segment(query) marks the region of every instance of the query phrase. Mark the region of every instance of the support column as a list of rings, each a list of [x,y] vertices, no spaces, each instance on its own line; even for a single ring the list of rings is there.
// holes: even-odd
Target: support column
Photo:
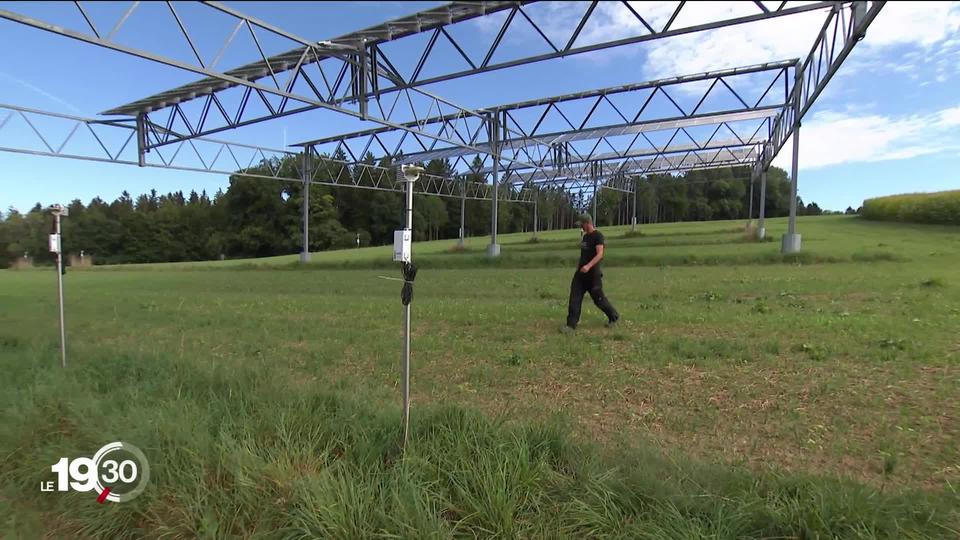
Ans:
[[[538,210],[539,192],[535,190],[534,195],[534,200],[533,231],[533,238],[535,239],[537,238],[538,230],[539,208]]]
[[[147,119],[145,113],[142,112],[137,114],[136,121],[138,162],[138,166],[143,167],[146,165],[145,157],[147,150],[147,142],[148,138],[147,133]]]
[[[466,191],[466,177],[464,177],[461,186],[460,222],[460,227],[458,244],[461,248],[464,246],[465,228],[465,213]]]
[[[403,331],[404,335],[404,341],[401,371],[401,386],[403,402],[402,420],[403,424],[403,439],[404,449],[408,438],[410,407],[410,351],[411,329],[411,308],[408,300],[403,302],[404,306]],[[407,180],[405,174],[405,202],[404,215],[405,229],[409,231],[412,239],[413,205],[413,190],[414,178]],[[404,269],[404,278],[412,282],[413,278],[407,276]],[[411,266],[412,264],[412,252],[411,254]]]
[[[639,181],[638,177],[634,177],[633,188],[633,213],[631,227],[631,231],[635,233],[638,219],[638,191]]]
[[[498,110],[488,117],[490,136],[489,138],[493,152],[492,157],[493,162],[492,191],[491,242],[487,249],[487,255],[490,257],[498,257],[500,253],[500,246],[497,242],[498,210],[498,191],[500,159],[500,132],[499,117],[500,113]]]
[[[796,79],[794,93],[794,114],[793,118],[794,126],[792,137],[792,146],[793,150],[792,159],[788,227],[788,233],[783,236],[781,249],[782,253],[787,254],[799,252],[801,248],[801,235],[797,233],[796,224],[797,210],[798,178],[799,134],[800,126],[800,98],[802,94],[803,76],[801,66],[798,62],[796,69]]]
[[[598,181],[596,173],[591,166],[591,173],[593,176],[593,199],[592,218],[595,225],[599,225],[597,213],[599,192],[598,187]]]
[[[60,338],[61,362],[62,368],[66,368],[66,355],[65,332],[63,289],[63,261],[61,223],[61,210],[54,211],[55,227],[54,225],[57,247],[56,257],[57,265],[58,299]]]
[[[311,175],[310,170],[310,153],[313,148],[308,146],[304,148],[302,168],[302,182],[303,186],[302,207],[302,250],[300,254],[300,262],[303,263],[309,262],[310,258],[309,245],[309,204],[310,182]]]
[[[762,241],[765,237],[765,216],[766,196],[767,176],[767,172],[765,168],[761,166],[761,181],[759,207],[759,215],[757,233],[757,239]]]
[[[749,227],[752,222],[753,215],[754,193],[755,176],[751,173],[750,181],[749,200],[748,219],[747,226]]]

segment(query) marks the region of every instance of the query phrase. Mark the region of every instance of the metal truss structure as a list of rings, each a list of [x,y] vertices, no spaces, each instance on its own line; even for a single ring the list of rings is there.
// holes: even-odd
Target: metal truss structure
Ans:
[[[305,176],[311,184],[374,190],[402,192],[402,184],[395,179],[395,168],[366,163],[350,163],[314,153],[307,162],[310,171],[304,172],[304,153],[207,138],[188,139],[150,153],[141,161],[138,156],[135,142],[137,131],[135,123],[121,120],[100,120],[47,112],[0,103],[0,151],[40,156],[53,157],[271,180],[301,182]],[[424,173],[415,188],[417,194],[478,200],[489,200],[492,188],[491,184],[459,178],[445,177]],[[505,190],[499,195],[506,201],[533,202],[529,190]],[[5,146],[6,141],[16,141],[16,146]]]
[[[500,252],[495,240],[498,201],[536,202],[539,186],[592,191],[607,189],[636,194],[634,178],[645,174],[747,165],[761,184],[761,198],[765,197],[766,171],[789,138],[793,141],[790,224],[783,251],[800,249],[795,225],[799,128],[802,119],[883,7],[883,1],[781,2],[742,2],[733,11],[700,13],[695,2],[680,1],[667,13],[638,2],[611,2],[632,20],[624,32],[615,35],[585,31],[603,11],[598,1],[564,2],[562,8],[579,12],[573,22],[537,19],[542,2],[454,2],[328,40],[313,41],[217,2],[133,2],[107,23],[95,14],[95,3],[61,3],[65,22],[0,8],[0,18],[202,77],[198,80],[103,112],[111,120],[94,120],[6,106],[0,107],[0,129],[9,123],[24,121],[41,146],[3,145],[0,150],[155,167],[269,178],[288,178],[281,165],[289,162],[302,182],[398,191],[393,170],[370,163],[405,163],[453,159],[450,178],[426,177],[417,187],[421,193],[492,201],[491,255]],[[581,54],[811,12],[825,13],[824,22],[807,57],[482,108],[467,108],[425,89],[429,85]],[[304,141],[296,151],[225,142],[211,136],[258,123],[321,110],[360,121],[360,131]],[[56,143],[29,119],[37,115],[75,124],[65,139]],[[502,45],[518,33],[532,31],[538,46],[508,50]],[[470,25],[481,19],[498,29],[486,40]],[[224,25],[223,39],[210,37],[205,26],[214,17]],[[150,17],[150,24],[134,34],[125,31],[136,17]],[[95,141],[77,151],[72,145],[81,134]],[[304,200],[304,260],[308,259],[306,204]],[[172,34],[185,55],[168,51]],[[737,79],[764,80],[738,89]],[[762,203],[759,216],[762,235],[764,214]],[[226,62],[240,67],[221,69]]]
[[[761,131],[758,125],[745,139],[731,129],[731,123],[771,119],[788,101],[788,85],[797,61],[792,60],[596,90],[492,107],[499,113],[500,121],[515,136],[501,138],[501,160],[506,153],[520,158],[509,164],[507,170],[541,167],[555,162],[582,163],[598,159],[598,152],[610,149],[613,153],[626,155],[638,148],[658,148],[644,133],[673,130],[673,137],[697,143],[686,129],[698,126],[715,126],[714,132],[703,142],[708,145],[719,134],[736,137],[742,145],[756,144],[754,138]],[[314,146],[335,152],[342,151],[355,162],[370,152],[395,157],[397,164],[456,158],[455,165],[470,168],[469,157],[495,153],[485,131],[472,139],[482,152],[460,146],[441,148],[428,148],[415,138],[388,128],[379,128],[303,142],[301,146]],[[758,89],[749,89],[750,96],[736,90],[729,84],[731,79],[758,74],[766,79]],[[448,131],[459,120],[452,116],[437,116],[419,121],[420,125],[437,125],[439,130]],[[706,86],[703,90],[694,88],[694,95],[687,109],[678,103],[684,101],[675,96],[695,85]],[[602,106],[610,111],[615,122],[607,124],[599,120],[598,109]],[[561,122],[561,130],[547,131],[545,121],[551,115]],[[650,104],[657,98],[670,106],[668,111],[655,111]],[[632,135],[620,151],[612,141],[626,135]],[[632,99],[634,106],[629,108],[614,102],[619,98]],[[584,150],[573,143],[589,141]],[[726,98],[726,102],[707,103],[710,98],[716,100]],[[574,112],[578,107],[584,111],[578,115]],[[773,130],[770,123],[765,132]]]
[[[756,160],[756,147],[765,143],[773,129],[772,119],[788,101],[788,82],[793,80],[797,60],[791,60],[596,90],[494,107],[502,123],[520,135],[499,140],[499,153],[517,158],[505,167],[482,166],[487,156],[495,154],[488,132],[478,143],[484,154],[460,147],[427,150],[406,134],[382,128],[304,142],[299,145],[343,154],[356,163],[363,156],[391,157],[399,164],[424,162],[436,159],[453,159],[452,168],[487,178],[498,168],[504,175],[500,185],[523,185],[533,180],[571,186],[616,189],[607,179],[622,175],[677,171],[744,163],[751,155]],[[452,117],[439,116],[422,120],[421,125],[444,125],[457,121]],[[738,92],[734,87],[744,76],[759,84]],[[559,121],[560,129],[547,130],[545,120],[552,116]],[[598,109],[605,106],[613,123],[599,120]],[[650,105],[658,98],[668,105],[667,110],[654,110]],[[634,104],[631,109],[613,101],[625,97]],[[598,174],[587,174],[591,164],[603,164]],[[663,135],[660,145],[650,138],[651,132]],[[691,130],[701,127],[709,128],[696,136]],[[680,93],[691,103],[685,108]]]

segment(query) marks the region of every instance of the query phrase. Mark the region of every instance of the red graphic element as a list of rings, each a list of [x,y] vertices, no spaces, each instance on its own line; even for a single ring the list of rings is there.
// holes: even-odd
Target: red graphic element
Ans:
[[[110,492],[110,488],[106,487],[100,494],[97,499],[97,503],[103,504],[106,500]]]

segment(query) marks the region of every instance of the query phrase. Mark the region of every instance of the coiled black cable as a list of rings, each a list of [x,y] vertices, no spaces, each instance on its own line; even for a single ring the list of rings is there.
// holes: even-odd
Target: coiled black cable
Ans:
[[[404,281],[401,296],[402,304],[406,306],[411,303],[413,295],[413,285],[417,272],[417,268],[412,262],[403,262],[401,269]]]

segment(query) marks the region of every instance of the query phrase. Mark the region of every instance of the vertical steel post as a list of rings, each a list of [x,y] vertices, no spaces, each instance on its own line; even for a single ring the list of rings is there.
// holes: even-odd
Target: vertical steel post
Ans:
[[[312,147],[308,146],[304,148],[302,167],[302,182],[303,186],[302,205],[302,250],[300,256],[300,262],[303,263],[309,262],[310,258],[309,243],[309,205],[310,181],[311,176],[310,169],[310,154]]]
[[[788,234],[792,235],[796,234],[796,229],[798,186],[798,168],[799,134],[799,126],[798,124],[793,133],[793,153],[791,169],[790,200],[788,228]]]
[[[639,181],[638,177],[634,177],[633,188],[633,214],[631,226],[631,231],[635,233],[638,219],[638,189]]]
[[[488,256],[493,257],[499,256],[500,252],[500,247],[497,243],[498,209],[498,191],[500,159],[500,124],[499,111],[495,111],[488,116],[489,138],[493,152],[492,156],[493,164],[492,187],[491,236],[491,241],[487,251]]]
[[[411,318],[411,308],[409,303],[404,305],[404,312],[403,327],[404,337],[403,354],[401,370],[403,402],[403,443],[405,447],[408,438],[409,424],[410,398],[410,352]],[[412,237],[413,209],[413,181],[406,181],[405,206],[405,228],[411,231],[411,239]]]
[[[803,92],[803,72],[802,65],[798,62],[796,69],[796,79],[794,92],[793,113],[794,130],[792,136],[792,158],[788,228],[788,232],[782,239],[781,249],[783,253],[795,253],[801,250],[801,238],[796,229],[798,185],[798,166],[799,144],[800,116],[801,97]]]
[[[759,205],[759,217],[758,222],[757,237],[759,240],[763,240],[765,236],[765,216],[766,196],[767,176],[767,172],[763,164],[761,167],[761,181]]]
[[[464,246],[465,230],[465,214],[466,192],[466,177],[464,177],[461,184],[460,219],[460,228],[458,246]]]
[[[66,345],[65,332],[64,309],[63,280],[63,258],[61,236],[61,226],[60,215],[58,212],[54,214],[55,222],[55,232],[58,244],[57,248],[57,269],[58,291],[59,322],[60,336],[61,362],[62,368],[66,368]]]
[[[597,216],[599,192],[598,187],[598,180],[595,168],[595,162],[591,164],[590,172],[593,178],[593,200],[592,217],[594,224],[599,225],[598,214]]]
[[[144,167],[146,163],[145,156],[147,149],[147,126],[146,113],[141,112],[136,115],[136,130],[138,161],[138,166]]]
[[[359,110],[362,120],[367,120],[368,116],[368,100],[367,91],[368,71],[366,38],[362,38],[358,54],[359,74],[357,98],[359,106]]]
[[[539,192],[540,191],[536,190],[534,191],[533,222],[533,238],[537,238],[538,230],[539,208],[538,210]]]
[[[748,227],[752,222],[753,213],[754,197],[754,192],[755,176],[751,171],[750,182],[749,198],[748,221]]]

